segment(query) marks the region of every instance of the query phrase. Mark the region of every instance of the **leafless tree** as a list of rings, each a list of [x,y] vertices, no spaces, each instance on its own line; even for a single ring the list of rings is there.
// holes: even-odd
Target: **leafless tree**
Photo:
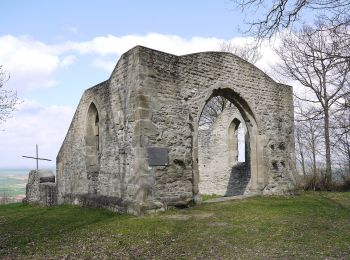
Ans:
[[[303,124],[296,122],[295,125],[295,130],[296,150],[296,158],[299,163],[301,167],[302,173],[305,178],[306,175],[306,160],[305,156],[306,150],[305,152],[304,138],[305,136]]]
[[[296,97],[300,100],[313,105],[313,110],[308,119],[322,119],[323,123],[326,164],[326,181],[329,186],[332,180],[332,174],[330,122],[331,115],[335,108],[337,103],[350,94],[346,87],[349,86],[350,68],[348,59],[337,56],[338,53],[343,53],[348,52],[348,45],[344,43],[343,39],[339,39],[336,34],[322,29],[322,24],[316,24],[316,28],[304,26],[302,30],[293,33],[285,34],[282,38],[281,46],[276,51],[282,61],[276,70],[280,74],[302,84],[307,95]]]
[[[323,154],[321,152],[322,148],[323,134],[322,128],[319,120],[309,116],[313,114],[314,108],[306,107],[300,100],[296,100],[296,104],[295,109],[296,113],[295,122],[295,133],[296,145],[297,159],[302,169],[303,176],[309,175],[311,174],[315,180],[319,171],[318,162],[318,158],[323,158]]]
[[[341,135],[337,135],[335,139],[334,145],[336,153],[337,153],[337,162],[340,168],[344,174],[350,174],[350,135],[349,130]]]
[[[337,156],[336,161],[343,173],[350,175],[350,95],[346,95],[341,101],[337,102],[337,107],[338,111],[333,115],[332,120],[333,147],[335,148],[335,152]],[[344,91],[349,91],[349,87]]]
[[[199,120],[199,127],[202,129],[208,129],[215,121],[219,115],[223,112],[226,107],[231,106],[231,102],[229,101],[225,98],[221,96],[215,96],[210,99],[204,107]]]
[[[9,76],[3,69],[1,65],[0,66],[0,124],[5,122],[11,115],[14,110],[15,110],[15,106],[18,102],[18,99],[17,92],[12,90],[6,89],[5,88],[5,83],[9,80]]]
[[[286,28],[295,28],[296,22],[305,23],[304,15],[308,18],[312,16],[313,20],[321,19],[327,23],[329,28],[336,28],[340,26],[350,26],[350,1],[346,0],[314,0],[310,1],[306,0],[276,0],[272,1],[262,0],[234,0],[235,3],[246,12],[249,16],[248,22],[250,26],[248,31],[259,39],[270,38],[277,32],[281,32]]]
[[[232,53],[249,62],[253,64],[256,64],[262,57],[262,56],[259,50],[259,46],[255,43],[246,43],[246,44],[242,46],[235,44],[231,42],[224,41],[219,45],[219,50],[223,52],[228,52]]]

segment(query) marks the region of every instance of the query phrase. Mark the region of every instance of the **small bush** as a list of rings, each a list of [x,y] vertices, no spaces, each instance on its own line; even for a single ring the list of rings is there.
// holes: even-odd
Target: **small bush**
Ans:
[[[7,204],[11,202],[10,197],[9,198],[8,194],[4,193],[0,195],[0,205],[5,204]]]
[[[330,184],[327,184],[327,181],[325,173],[321,172],[315,175],[311,175],[301,176],[297,178],[297,184],[299,188],[306,191],[310,190],[317,191],[350,191],[350,175],[342,175],[340,179],[341,180],[334,181]]]
[[[332,186],[333,186],[333,189],[331,190],[338,191],[350,191],[350,175],[342,175],[341,178],[341,180],[334,182]]]

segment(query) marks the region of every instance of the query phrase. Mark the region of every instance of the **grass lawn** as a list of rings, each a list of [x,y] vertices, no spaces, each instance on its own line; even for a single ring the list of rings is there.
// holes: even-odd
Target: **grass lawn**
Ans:
[[[290,197],[258,197],[220,203],[204,204],[188,209],[174,209],[163,213],[141,217],[114,214],[104,210],[83,208],[70,206],[59,206],[48,208],[20,204],[0,205],[0,259],[54,259],[90,258],[101,259],[151,259],[268,259],[274,258],[291,259],[326,259],[335,258],[350,259],[350,193],[322,193],[312,192]]]

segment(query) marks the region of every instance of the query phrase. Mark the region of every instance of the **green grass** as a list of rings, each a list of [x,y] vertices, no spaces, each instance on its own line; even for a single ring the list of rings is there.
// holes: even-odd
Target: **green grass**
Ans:
[[[215,194],[210,194],[212,195],[202,195],[202,201],[204,201],[217,198],[223,197],[223,196]]]
[[[316,259],[337,258],[350,259],[350,193],[325,193],[310,192],[292,197],[258,197],[241,200],[200,205],[190,209],[175,209],[159,214],[137,217],[115,214],[101,209],[91,209],[69,206],[58,206],[50,208],[18,204],[0,206],[0,259],[14,259],[80,258],[88,259],[94,257],[112,259],[128,258],[185,259],[269,259],[273,258],[294,259]]]

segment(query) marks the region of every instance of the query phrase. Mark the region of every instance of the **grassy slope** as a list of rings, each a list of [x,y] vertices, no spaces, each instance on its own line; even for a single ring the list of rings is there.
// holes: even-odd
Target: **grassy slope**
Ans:
[[[64,206],[45,208],[19,204],[0,206],[0,258],[36,258],[89,258],[93,256],[112,258],[157,258],[161,259],[184,258],[246,259],[259,258],[312,258],[317,259],[330,257],[350,259],[350,193],[305,193],[294,197],[259,197],[221,203],[201,205],[191,209],[173,210],[160,214],[138,217],[114,214],[103,210]]]

